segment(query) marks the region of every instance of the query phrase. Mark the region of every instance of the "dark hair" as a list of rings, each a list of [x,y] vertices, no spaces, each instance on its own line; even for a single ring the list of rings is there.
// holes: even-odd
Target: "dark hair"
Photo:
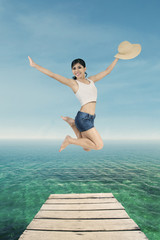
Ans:
[[[71,68],[75,67],[73,66],[76,65],[77,63],[81,64],[85,69],[86,65],[86,64],[84,60],[79,58],[74,60],[73,60],[71,64]],[[77,79],[75,76],[71,77],[75,80]],[[87,78],[87,74],[85,71],[85,75]]]
[[[85,69],[86,65],[85,61],[79,58],[74,60],[73,60],[71,64],[71,68],[75,67],[73,66],[76,65],[78,63],[80,63]]]

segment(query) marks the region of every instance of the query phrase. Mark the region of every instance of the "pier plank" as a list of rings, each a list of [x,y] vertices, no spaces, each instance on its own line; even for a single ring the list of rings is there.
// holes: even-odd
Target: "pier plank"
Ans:
[[[139,230],[139,228],[137,224],[131,219],[123,219],[97,220],[64,220],[46,219],[33,219],[33,220],[26,229],[30,230],[28,229],[37,230],[54,230],[62,231],[60,230],[67,231],[99,231],[128,230]]]
[[[106,197],[110,198],[114,197],[112,193],[86,193],[82,194],[52,194],[49,196],[49,200],[51,198],[63,198],[67,199],[65,198],[71,198],[69,199],[74,198],[108,198]]]
[[[51,218],[58,219],[56,218],[65,219],[105,219],[110,218],[108,219],[125,218],[129,218],[129,217],[125,210],[103,210],[101,211],[39,211],[35,217],[36,218]]]
[[[87,204],[100,203],[110,203],[119,202],[114,198],[89,198],[85,199],[81,198],[83,199],[79,198],[75,199],[73,198],[69,199],[65,199],[59,198],[61,199],[54,198],[56,199],[52,198],[50,199],[49,199],[44,203],[47,204],[76,204],[74,203],[80,204],[84,204],[89,203]]]
[[[52,204],[44,204],[41,208],[41,210],[61,210],[65,211],[76,210],[91,210],[95,211],[93,210],[112,209],[124,209],[124,208],[121,204],[117,202],[118,203],[95,204],[73,204],[75,205],[67,204],[62,204],[58,205]]]
[[[37,231],[31,230],[33,231],[26,230],[19,240],[64,240],[64,239],[69,240],[107,240],[147,240],[147,237],[140,231],[127,231],[107,232],[61,232],[41,231]]]

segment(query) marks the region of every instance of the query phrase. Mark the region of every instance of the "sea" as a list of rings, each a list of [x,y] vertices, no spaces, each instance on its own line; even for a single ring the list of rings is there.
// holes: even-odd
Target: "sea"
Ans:
[[[105,141],[103,149],[97,151],[93,150],[89,152],[84,151],[80,146],[70,145],[64,150],[59,152],[61,141],[57,140],[0,140],[0,239],[5,240],[17,240],[40,209],[51,193],[52,194],[79,193],[113,193],[114,196],[124,207],[129,216],[137,223],[141,230],[151,240],[160,240],[160,141]]]

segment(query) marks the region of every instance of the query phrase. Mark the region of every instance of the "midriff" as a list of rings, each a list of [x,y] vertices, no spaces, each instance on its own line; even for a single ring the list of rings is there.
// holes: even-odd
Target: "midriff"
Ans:
[[[81,107],[80,111],[83,112],[88,113],[92,115],[94,115],[95,114],[96,102],[90,102],[86,104]]]

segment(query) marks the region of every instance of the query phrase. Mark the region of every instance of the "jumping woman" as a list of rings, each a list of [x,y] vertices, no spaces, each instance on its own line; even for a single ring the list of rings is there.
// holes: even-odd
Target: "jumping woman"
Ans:
[[[102,139],[100,135],[94,126],[95,112],[97,96],[97,89],[95,83],[103,78],[109,74],[113,69],[120,58],[125,59],[129,59],[134,57],[139,54],[136,50],[134,44],[130,43],[126,41],[120,44],[118,50],[123,50],[115,56],[115,59],[107,69],[93,76],[87,77],[86,70],[86,66],[85,62],[81,59],[76,59],[71,63],[71,67],[74,78],[70,79],[54,73],[38,65],[29,57],[30,65],[38,70],[43,73],[67,86],[71,88],[81,104],[81,108],[76,115],[75,119],[68,117],[63,117],[61,118],[70,125],[74,132],[77,138],[72,138],[71,136],[67,135],[62,144],[59,151],[60,153],[64,149],[70,144],[80,145],[85,151],[90,151],[91,149],[98,150],[103,149],[103,143]]]
[[[86,76],[86,66],[85,62],[81,59],[76,59],[72,62],[71,66],[74,77],[74,79],[70,79],[54,73],[36,64],[29,56],[30,66],[34,67],[43,73],[70,87],[73,91],[76,96],[79,100],[81,104],[81,108],[76,115],[75,120],[69,117],[62,117],[63,121],[64,120],[71,126],[77,137],[78,138],[72,138],[71,136],[67,135],[63,142],[59,151],[61,151],[66,148],[69,144],[73,144],[81,146],[84,150],[88,151],[92,149],[99,150],[103,148],[103,143],[102,139],[100,135],[94,126],[95,112],[96,103],[97,97],[97,89],[94,83],[103,78],[110,73],[118,61],[117,57],[110,66],[106,70],[88,78]]]

